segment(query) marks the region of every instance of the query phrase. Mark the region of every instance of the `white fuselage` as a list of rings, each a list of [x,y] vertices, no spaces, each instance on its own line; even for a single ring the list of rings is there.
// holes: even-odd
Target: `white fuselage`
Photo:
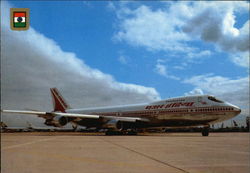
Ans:
[[[154,102],[146,104],[129,105],[125,106],[107,107],[90,108],[80,109],[68,109],[67,112],[72,113],[77,113],[99,115],[107,116],[128,117],[140,117],[148,119],[152,127],[156,126],[160,127],[179,126],[192,126],[207,125],[212,124],[226,120],[231,118],[239,114],[241,110],[238,107],[226,102],[221,101],[212,96],[206,95],[202,95],[200,96],[190,96],[174,98]]]

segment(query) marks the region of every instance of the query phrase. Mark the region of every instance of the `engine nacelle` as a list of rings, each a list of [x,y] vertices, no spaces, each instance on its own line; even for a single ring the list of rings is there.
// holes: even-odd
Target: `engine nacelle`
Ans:
[[[67,117],[62,116],[58,115],[56,116],[52,119],[52,120],[44,122],[46,123],[44,124],[49,125],[57,127],[61,127],[65,125],[69,122]]]
[[[104,128],[116,130],[123,130],[123,122],[122,122],[118,120],[109,120],[104,126]]]

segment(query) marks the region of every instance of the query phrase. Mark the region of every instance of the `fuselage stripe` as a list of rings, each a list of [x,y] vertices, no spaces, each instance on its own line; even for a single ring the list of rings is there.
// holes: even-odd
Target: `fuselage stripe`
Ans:
[[[114,112],[95,112],[89,113],[94,115],[113,116],[121,116],[119,117],[126,116],[138,116],[153,115],[157,115],[176,114],[196,114],[213,113],[217,113],[238,112],[232,109],[234,108],[226,107],[201,107],[197,108],[186,108],[161,110],[148,110],[138,111]]]

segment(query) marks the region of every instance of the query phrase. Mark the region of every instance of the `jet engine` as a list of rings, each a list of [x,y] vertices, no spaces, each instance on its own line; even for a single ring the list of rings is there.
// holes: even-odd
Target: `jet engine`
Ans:
[[[58,115],[56,116],[52,119],[48,120],[45,121],[45,124],[50,126],[61,127],[65,125],[69,122],[67,117],[62,116]]]
[[[123,130],[123,122],[118,120],[109,120],[105,125],[104,123],[104,128],[116,130]]]

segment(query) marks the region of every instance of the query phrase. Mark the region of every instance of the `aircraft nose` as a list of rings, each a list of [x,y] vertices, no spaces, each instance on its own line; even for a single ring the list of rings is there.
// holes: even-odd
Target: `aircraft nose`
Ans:
[[[241,109],[239,107],[237,110],[238,114],[241,113]]]
[[[239,114],[241,113],[241,109],[237,106],[233,105],[232,108],[233,106],[234,111],[238,112],[236,113]]]

